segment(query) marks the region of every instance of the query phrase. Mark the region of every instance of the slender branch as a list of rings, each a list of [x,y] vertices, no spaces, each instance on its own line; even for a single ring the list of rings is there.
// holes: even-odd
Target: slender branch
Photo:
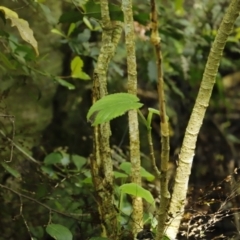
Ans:
[[[170,197],[168,189],[168,184],[169,180],[168,173],[169,151],[170,149],[169,142],[169,129],[168,118],[166,113],[166,109],[164,89],[164,83],[162,67],[161,39],[158,32],[158,19],[156,7],[156,0],[151,0],[151,30],[152,28],[151,37],[151,41],[155,48],[156,57],[157,61],[158,83],[158,92],[160,113],[161,122],[160,120],[161,138],[161,175],[159,175],[160,179],[160,185],[161,193],[160,191],[161,199],[160,206],[158,210],[158,222],[156,239],[161,240],[164,234],[165,221],[167,217],[167,213]]]
[[[94,153],[91,159],[91,170],[93,181],[97,196],[98,209],[102,225],[102,236],[112,239],[118,235],[118,214],[114,205],[113,182],[113,163],[111,155],[110,143],[109,143],[111,132],[109,123],[105,123],[94,128]],[[114,55],[122,32],[122,22],[115,22],[111,21],[109,14],[108,0],[100,0],[101,9],[102,39],[102,44],[93,76],[93,102],[94,102],[102,98],[108,94],[107,89],[107,72],[110,61]]]
[[[14,142],[11,138],[7,137],[5,133],[1,130],[0,129],[0,134],[7,140],[11,143],[12,146],[13,146],[25,156],[27,157],[27,159],[39,165],[40,165],[42,164],[27,153],[27,152]],[[10,148],[13,150],[12,147]]]
[[[89,214],[80,214],[66,213],[53,209],[45,204],[33,198],[19,192],[1,184],[0,183],[0,187],[5,189],[19,196],[19,198],[24,198],[36,203],[39,205],[52,212],[54,212],[65,217],[71,218],[79,221],[79,219],[78,217],[89,217],[91,215]],[[21,208],[20,210],[20,216],[21,214]],[[75,216],[79,216],[77,217]]]
[[[231,33],[240,10],[240,0],[231,0],[230,4],[224,16],[210,51],[204,72],[197,98],[186,130],[179,157],[179,162],[175,178],[175,182],[171,201],[168,213],[168,221],[166,227],[166,232],[169,238],[176,238],[182,217],[182,214],[178,214],[184,212],[185,201],[187,193],[189,177],[191,170],[197,138],[208,106],[214,85],[220,62],[223,54],[223,50],[227,41],[228,37]]]
[[[137,69],[135,49],[135,39],[134,24],[132,6],[133,5],[132,0],[122,0],[122,9],[124,16],[125,41],[126,45],[127,55],[127,60],[128,82],[128,91],[130,94],[137,95]],[[141,185],[141,179],[140,170],[141,166],[140,157],[139,129],[137,111],[135,110],[130,110],[128,113],[129,133],[130,147],[130,159],[132,164],[131,175],[131,181],[136,184]],[[134,237],[142,227],[143,208],[142,199],[137,197],[133,197],[132,203],[133,207],[133,213],[132,232]]]

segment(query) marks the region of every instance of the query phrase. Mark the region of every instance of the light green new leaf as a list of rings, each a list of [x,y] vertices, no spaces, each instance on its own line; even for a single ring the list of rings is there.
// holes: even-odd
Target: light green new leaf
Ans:
[[[155,201],[151,193],[147,190],[137,184],[133,183],[127,183],[129,184],[125,184],[121,185],[119,189],[124,193],[132,195],[136,197],[140,197],[144,199],[151,204],[155,206]]]
[[[72,240],[73,237],[72,234],[69,229],[61,225],[57,224],[49,224],[46,228],[46,232],[52,237],[57,240]]]
[[[0,7],[0,12],[1,10],[4,14],[6,19],[10,19],[11,23],[12,23],[11,26],[16,26],[23,40],[27,42],[33,47],[35,51],[37,56],[39,55],[38,48],[38,44],[36,40],[33,35],[33,31],[30,28],[28,22],[23,19],[19,18],[17,13],[8,8],[1,6]]]
[[[82,71],[82,69],[84,65],[84,63],[82,59],[78,56],[76,56],[71,62],[71,72],[72,70],[71,76],[74,78],[78,78],[84,80],[90,80],[91,78],[86,73]]]
[[[115,93],[117,94],[112,94],[104,97],[93,104],[91,108],[89,110],[87,115],[87,119],[91,122],[93,126],[107,122],[113,119],[122,115],[126,112],[133,109],[137,109],[141,107],[142,107],[143,103],[139,103],[139,100],[137,96],[127,93]]]

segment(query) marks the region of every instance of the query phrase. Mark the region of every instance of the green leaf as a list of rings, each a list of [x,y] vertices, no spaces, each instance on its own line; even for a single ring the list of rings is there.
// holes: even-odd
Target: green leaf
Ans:
[[[131,163],[129,162],[124,162],[120,164],[119,168],[129,175],[131,174]]]
[[[140,197],[144,199],[151,204],[155,206],[155,201],[151,193],[147,190],[137,184],[133,183],[127,183],[129,184],[125,184],[121,185],[119,189],[124,193],[132,195],[136,197]]]
[[[64,33],[57,29],[52,29],[51,32],[61,36],[65,38],[66,38],[66,35]]]
[[[150,173],[142,167],[141,167],[140,171],[141,177],[145,178],[149,181],[153,181],[155,178],[155,176]],[[122,170],[129,175],[131,174],[131,163],[129,162],[124,162],[120,164],[120,169]]]
[[[61,85],[68,88],[70,90],[74,90],[75,88],[76,87],[72,84],[58,77],[54,77],[55,82],[56,81]]]
[[[52,165],[57,163],[61,163],[63,157],[61,153],[59,152],[53,152],[51,153],[45,157],[44,162],[45,165]]]
[[[82,71],[82,69],[84,65],[83,60],[78,56],[76,56],[71,62],[71,72],[72,70],[71,76],[74,78],[79,78],[85,80],[89,80],[91,79],[86,73]]]
[[[3,162],[1,164],[6,171],[16,178],[21,178],[21,174],[16,170],[11,167],[7,164]]]
[[[76,24],[75,23],[71,23],[69,28],[68,31],[67,36],[70,36],[73,31],[75,30],[76,26]]]
[[[6,68],[7,68],[11,70],[15,69],[15,67],[4,54],[0,52],[0,60]]]
[[[17,13],[8,8],[1,6],[0,7],[0,12],[1,10],[4,14],[6,19],[8,19],[11,21],[11,25],[12,27],[16,26],[22,39],[28,43],[33,47],[35,51],[37,56],[39,55],[38,48],[38,44],[36,40],[33,35],[33,31],[30,28],[28,22],[23,19],[19,18]]]
[[[72,155],[71,158],[77,169],[79,170],[86,164],[87,160],[87,159],[81,156],[77,155]]]
[[[61,225],[57,224],[49,224],[46,228],[46,232],[52,237],[57,240],[72,240],[73,238],[72,234],[69,229]]]
[[[116,171],[114,171],[114,177],[117,178],[126,178],[129,176],[127,174]]]
[[[93,27],[91,23],[87,17],[83,17],[83,21],[87,27],[91,30],[93,30]]]
[[[92,177],[89,177],[85,178],[82,182],[82,183],[89,184],[93,184]]]
[[[139,103],[139,100],[137,96],[127,93],[115,93],[117,94],[112,94],[104,97],[93,104],[89,111],[87,115],[87,119],[91,122],[93,126],[95,126],[102,123],[107,122],[113,119],[122,115],[127,111],[140,108],[143,104]]]
[[[151,182],[152,181],[155,179],[155,176],[150,173],[142,167],[141,167],[140,171],[141,177],[146,178],[146,180]]]

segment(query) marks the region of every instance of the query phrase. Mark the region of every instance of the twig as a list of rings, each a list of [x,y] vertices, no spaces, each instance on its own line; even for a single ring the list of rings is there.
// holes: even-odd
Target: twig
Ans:
[[[1,130],[0,129],[0,134],[9,141],[12,145],[13,146],[25,156],[27,157],[27,159],[39,165],[41,165],[41,163],[28,154],[28,153],[15,143],[13,140],[6,136],[6,134]]]
[[[79,218],[77,217],[88,217],[91,215],[89,214],[82,214],[66,213],[59,211],[55,209],[53,209],[45,204],[33,198],[18,192],[19,191],[13,190],[14,189],[8,187],[1,184],[0,183],[0,187],[12,192],[13,193],[19,196],[20,199],[22,197],[36,203],[41,206],[45,208],[51,212],[57,213],[57,214],[74,219],[79,221]]]

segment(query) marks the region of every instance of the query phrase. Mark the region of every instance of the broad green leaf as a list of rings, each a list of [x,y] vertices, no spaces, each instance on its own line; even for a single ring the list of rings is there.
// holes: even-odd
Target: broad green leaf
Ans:
[[[155,178],[155,176],[150,173],[142,167],[141,167],[140,171],[141,177],[143,177],[147,179],[149,181],[153,181]],[[127,173],[129,176],[131,173],[131,163],[129,162],[124,162],[120,164],[120,169]]]
[[[59,152],[53,152],[51,153],[45,157],[44,162],[45,165],[52,165],[57,163],[61,163],[63,157],[61,153]]]
[[[107,122],[113,119],[122,115],[126,112],[133,109],[137,109],[141,107],[142,107],[143,104],[139,103],[139,100],[137,96],[127,93],[115,93],[117,94],[112,94],[104,97],[93,104],[89,111],[87,115],[87,119],[91,122],[93,126],[95,126],[102,123]]]
[[[72,84],[58,77],[54,77],[55,82],[56,81],[61,85],[68,88],[70,90],[74,90],[75,88],[76,87]]]
[[[69,229],[59,224],[49,224],[46,228],[46,232],[52,237],[57,240],[72,240],[73,238],[72,234]]]
[[[16,170],[11,167],[7,164],[3,162],[1,164],[6,171],[16,178],[21,178],[21,174]]]
[[[71,72],[72,70],[71,76],[74,78],[79,78],[85,80],[89,80],[91,79],[86,73],[82,71],[82,69],[84,65],[83,60],[78,56],[76,56],[71,62]]]
[[[155,176],[150,173],[145,169],[142,167],[141,166],[140,173],[141,177],[146,178],[146,180],[151,182],[152,181],[155,179]]]
[[[131,163],[129,162],[122,162],[119,167],[119,168],[125,172],[126,174],[130,175],[131,173]]]
[[[153,204],[155,207],[155,201],[151,193],[147,190],[137,184],[133,183],[127,183],[129,184],[125,184],[121,185],[119,189],[124,193],[132,195],[136,197],[140,197],[144,199],[151,204]]]
[[[114,171],[114,177],[117,178],[125,178],[129,177],[127,174],[116,171]]]
[[[13,26],[11,27],[16,26],[23,40],[27,42],[33,47],[35,51],[37,56],[39,55],[38,48],[38,44],[36,40],[33,35],[33,31],[30,28],[28,22],[18,17],[18,14],[10,9],[2,6],[0,6],[0,11],[1,11],[5,14],[5,18],[10,20],[12,24],[10,25]]]
[[[91,80],[90,76],[86,73],[82,71],[80,72],[79,73],[77,77],[78,78],[84,80]]]
[[[77,169],[79,170],[86,164],[87,160],[87,159],[81,156],[77,155],[72,155],[71,158]]]

